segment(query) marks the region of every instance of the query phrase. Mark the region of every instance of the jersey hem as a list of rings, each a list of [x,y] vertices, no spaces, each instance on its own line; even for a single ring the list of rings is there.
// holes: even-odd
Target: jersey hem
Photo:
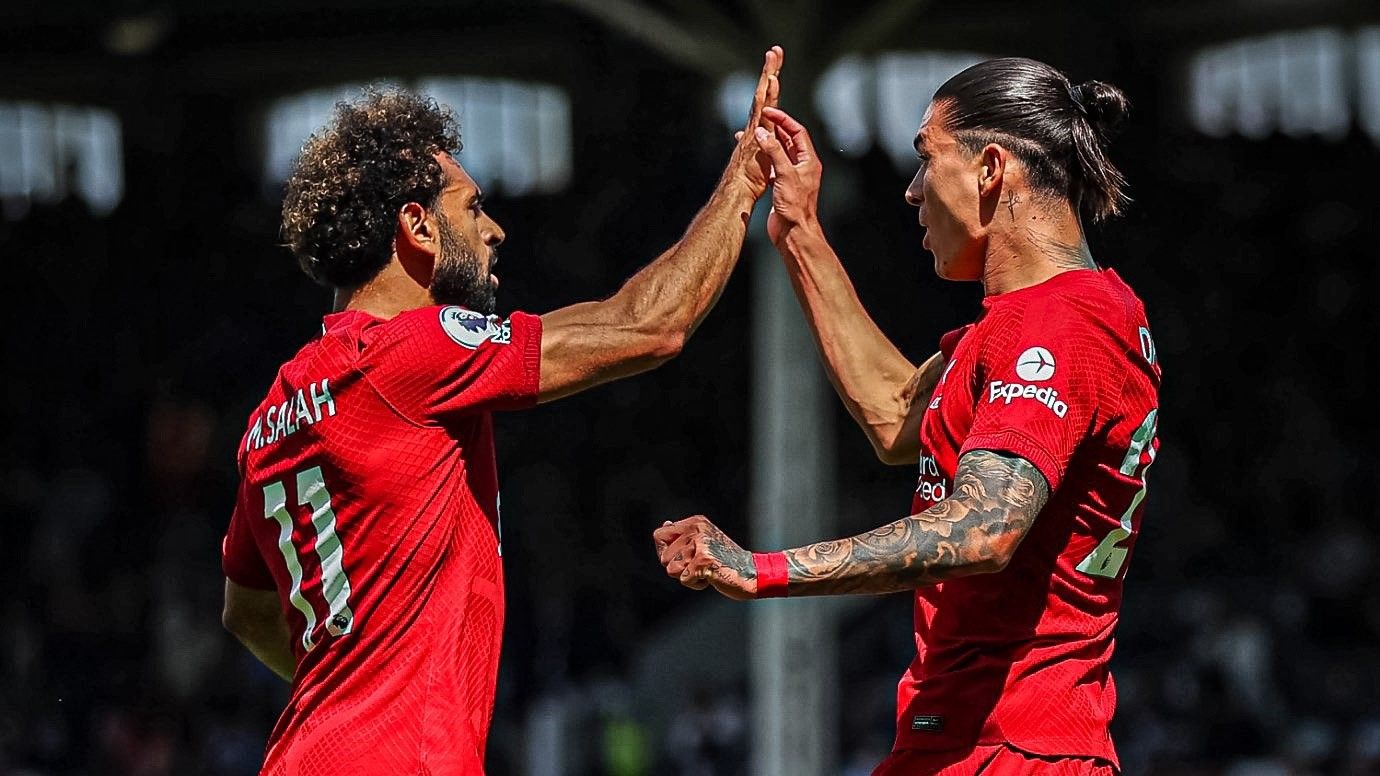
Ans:
[[[1094,760],[1111,765],[1119,771],[1121,767],[1119,758],[1110,743],[1106,748],[1072,744],[1066,739],[1032,738],[991,738],[981,737],[970,744],[940,747],[927,746],[906,731],[898,731],[891,752],[922,752],[926,754],[940,755],[947,752],[974,751],[980,747],[1003,746],[1023,754],[1039,758],[1073,758]]]
[[[262,592],[276,592],[276,584],[270,576],[268,582],[256,581],[251,581],[237,570],[227,569],[222,562],[222,572],[226,579],[241,587]]]

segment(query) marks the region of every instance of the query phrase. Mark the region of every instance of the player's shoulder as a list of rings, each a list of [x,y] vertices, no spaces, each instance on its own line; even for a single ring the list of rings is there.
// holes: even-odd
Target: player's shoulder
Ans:
[[[511,321],[456,305],[433,305],[404,311],[373,328],[369,333],[368,345],[416,345],[436,343],[457,345],[464,349],[475,350],[489,342],[504,344],[512,338]]]
[[[290,358],[279,366],[259,401],[251,410],[245,421],[245,431],[241,438],[237,457],[243,475],[248,455],[252,452],[269,448],[272,444],[337,413],[336,397],[341,375],[351,369],[351,362],[342,352],[327,345],[328,335],[324,332],[306,343]]]
[[[1060,274],[1043,283],[1003,295],[986,312],[980,358],[990,363],[1023,363],[1027,358],[1060,364],[1060,373],[1094,377],[1109,387],[1125,377],[1129,355],[1140,351],[1149,338],[1143,308],[1124,282],[1109,270],[1077,270]]]
[[[1103,319],[1120,314],[1130,317],[1144,314],[1144,305],[1128,284],[1113,269],[1101,269],[1094,271],[1067,273],[1072,276],[1070,282],[1056,291],[1056,295],[1063,300],[1073,312]]]
[[[1048,331],[1059,330],[1072,334],[1080,332],[1093,336],[1133,331],[1137,322],[1144,319],[1143,305],[1127,285],[1112,270],[1074,270],[1062,273],[1040,284],[1002,295],[989,311],[995,325],[1018,325],[1028,329],[1034,327]]]

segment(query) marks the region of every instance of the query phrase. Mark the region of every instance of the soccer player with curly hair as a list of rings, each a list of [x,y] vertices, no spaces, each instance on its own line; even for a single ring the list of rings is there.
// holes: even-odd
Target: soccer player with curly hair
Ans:
[[[525,408],[652,368],[674,357],[720,295],[742,249],[751,208],[767,188],[768,167],[756,135],[773,130],[760,114],[777,100],[782,51],[767,52],[748,121],[711,196],[679,241],[607,298],[537,315],[494,316],[495,252],[505,233],[484,208],[480,188],[455,158],[461,145],[453,118],[427,97],[400,91],[380,91],[339,107],[332,123],[308,141],[287,184],[282,223],[285,239],[307,275],[335,290],[335,305],[318,335],[280,368],[237,448],[240,486],[222,549],[226,585],[224,623],[260,660],[292,684],[288,703],[271,734],[262,773],[276,776],[481,774],[493,706],[504,614],[499,495],[491,412]]]

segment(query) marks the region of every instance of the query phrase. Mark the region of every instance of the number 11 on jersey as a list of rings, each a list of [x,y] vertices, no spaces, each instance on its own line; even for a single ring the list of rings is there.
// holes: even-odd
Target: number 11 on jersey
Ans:
[[[320,467],[312,467],[296,473],[297,505],[312,507],[312,524],[316,534],[315,549],[321,568],[321,588],[326,614],[326,629],[331,635],[340,636],[350,633],[353,628],[354,616],[349,604],[351,588],[344,569],[344,553],[336,529],[336,518]],[[287,507],[288,500],[284,483],[274,481],[263,486],[265,518],[275,520],[279,525],[278,548],[283,557],[290,576],[289,602],[305,617],[306,626],[301,639],[304,648],[310,652],[316,645],[313,636],[317,623],[316,607],[302,595],[303,569],[295,546],[292,540],[293,522]]]

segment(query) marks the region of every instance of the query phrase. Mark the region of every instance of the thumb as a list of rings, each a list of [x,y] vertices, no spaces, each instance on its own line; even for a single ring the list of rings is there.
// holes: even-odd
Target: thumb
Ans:
[[[760,149],[771,158],[774,166],[778,171],[792,167],[792,163],[783,147],[766,128],[759,126],[754,129],[754,135]]]

